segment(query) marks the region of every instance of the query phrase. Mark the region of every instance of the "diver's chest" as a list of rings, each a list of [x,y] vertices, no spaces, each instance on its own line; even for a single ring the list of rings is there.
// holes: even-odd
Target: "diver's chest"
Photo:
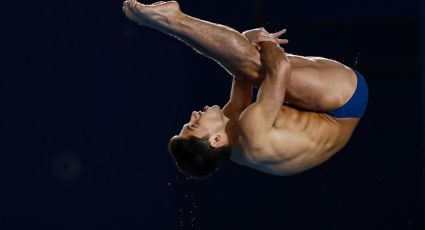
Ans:
[[[273,125],[275,128],[279,128],[284,129],[293,128],[300,129],[308,125],[313,121],[314,123],[315,118],[310,115],[312,114],[299,111],[287,106],[282,106],[281,109],[278,114]]]
[[[278,115],[273,125],[276,132],[281,132],[286,134],[285,137],[292,136],[297,136],[297,138],[307,138],[311,140],[315,140],[323,138],[328,138],[334,135],[339,132],[340,128],[338,122],[334,121],[324,114],[308,112],[301,111],[297,111],[291,108],[283,109]]]

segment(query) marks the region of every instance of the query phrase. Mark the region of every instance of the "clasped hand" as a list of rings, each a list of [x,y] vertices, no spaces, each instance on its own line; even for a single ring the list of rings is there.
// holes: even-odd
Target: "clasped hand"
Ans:
[[[259,44],[262,42],[269,41],[274,43],[278,45],[281,45],[288,44],[289,41],[287,39],[283,39],[279,38],[281,36],[286,33],[286,29],[283,29],[275,33],[270,33],[262,27],[260,28],[259,28],[248,30],[242,33],[242,35],[246,37],[259,51],[261,48]]]

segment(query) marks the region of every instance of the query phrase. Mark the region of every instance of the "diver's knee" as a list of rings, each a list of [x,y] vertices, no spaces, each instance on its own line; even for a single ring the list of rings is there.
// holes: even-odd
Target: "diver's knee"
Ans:
[[[259,78],[261,78],[259,73],[261,66],[260,56],[259,52],[255,49],[250,49],[245,51],[243,56],[240,59],[239,68],[241,72],[242,75],[248,80],[256,82],[257,81],[262,80]]]

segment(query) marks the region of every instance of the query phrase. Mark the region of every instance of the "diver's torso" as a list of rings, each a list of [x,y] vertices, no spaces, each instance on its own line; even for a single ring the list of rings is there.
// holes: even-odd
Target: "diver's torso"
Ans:
[[[325,113],[318,113],[298,110],[287,106],[283,106],[274,124],[274,128],[271,132],[269,138],[268,146],[263,146],[260,151],[253,151],[242,145],[239,151],[232,152],[231,160],[238,164],[253,168],[260,171],[276,175],[289,175],[298,173],[307,170],[324,162],[346,145],[350,138],[359,120],[356,118],[351,118],[337,119]]]

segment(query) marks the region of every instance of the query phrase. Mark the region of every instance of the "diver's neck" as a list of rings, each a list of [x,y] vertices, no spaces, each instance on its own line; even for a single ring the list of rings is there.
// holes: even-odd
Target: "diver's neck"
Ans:
[[[228,143],[231,149],[232,147],[238,144],[239,136],[239,125],[238,121],[230,120],[229,118],[226,123],[226,132],[228,139]]]

